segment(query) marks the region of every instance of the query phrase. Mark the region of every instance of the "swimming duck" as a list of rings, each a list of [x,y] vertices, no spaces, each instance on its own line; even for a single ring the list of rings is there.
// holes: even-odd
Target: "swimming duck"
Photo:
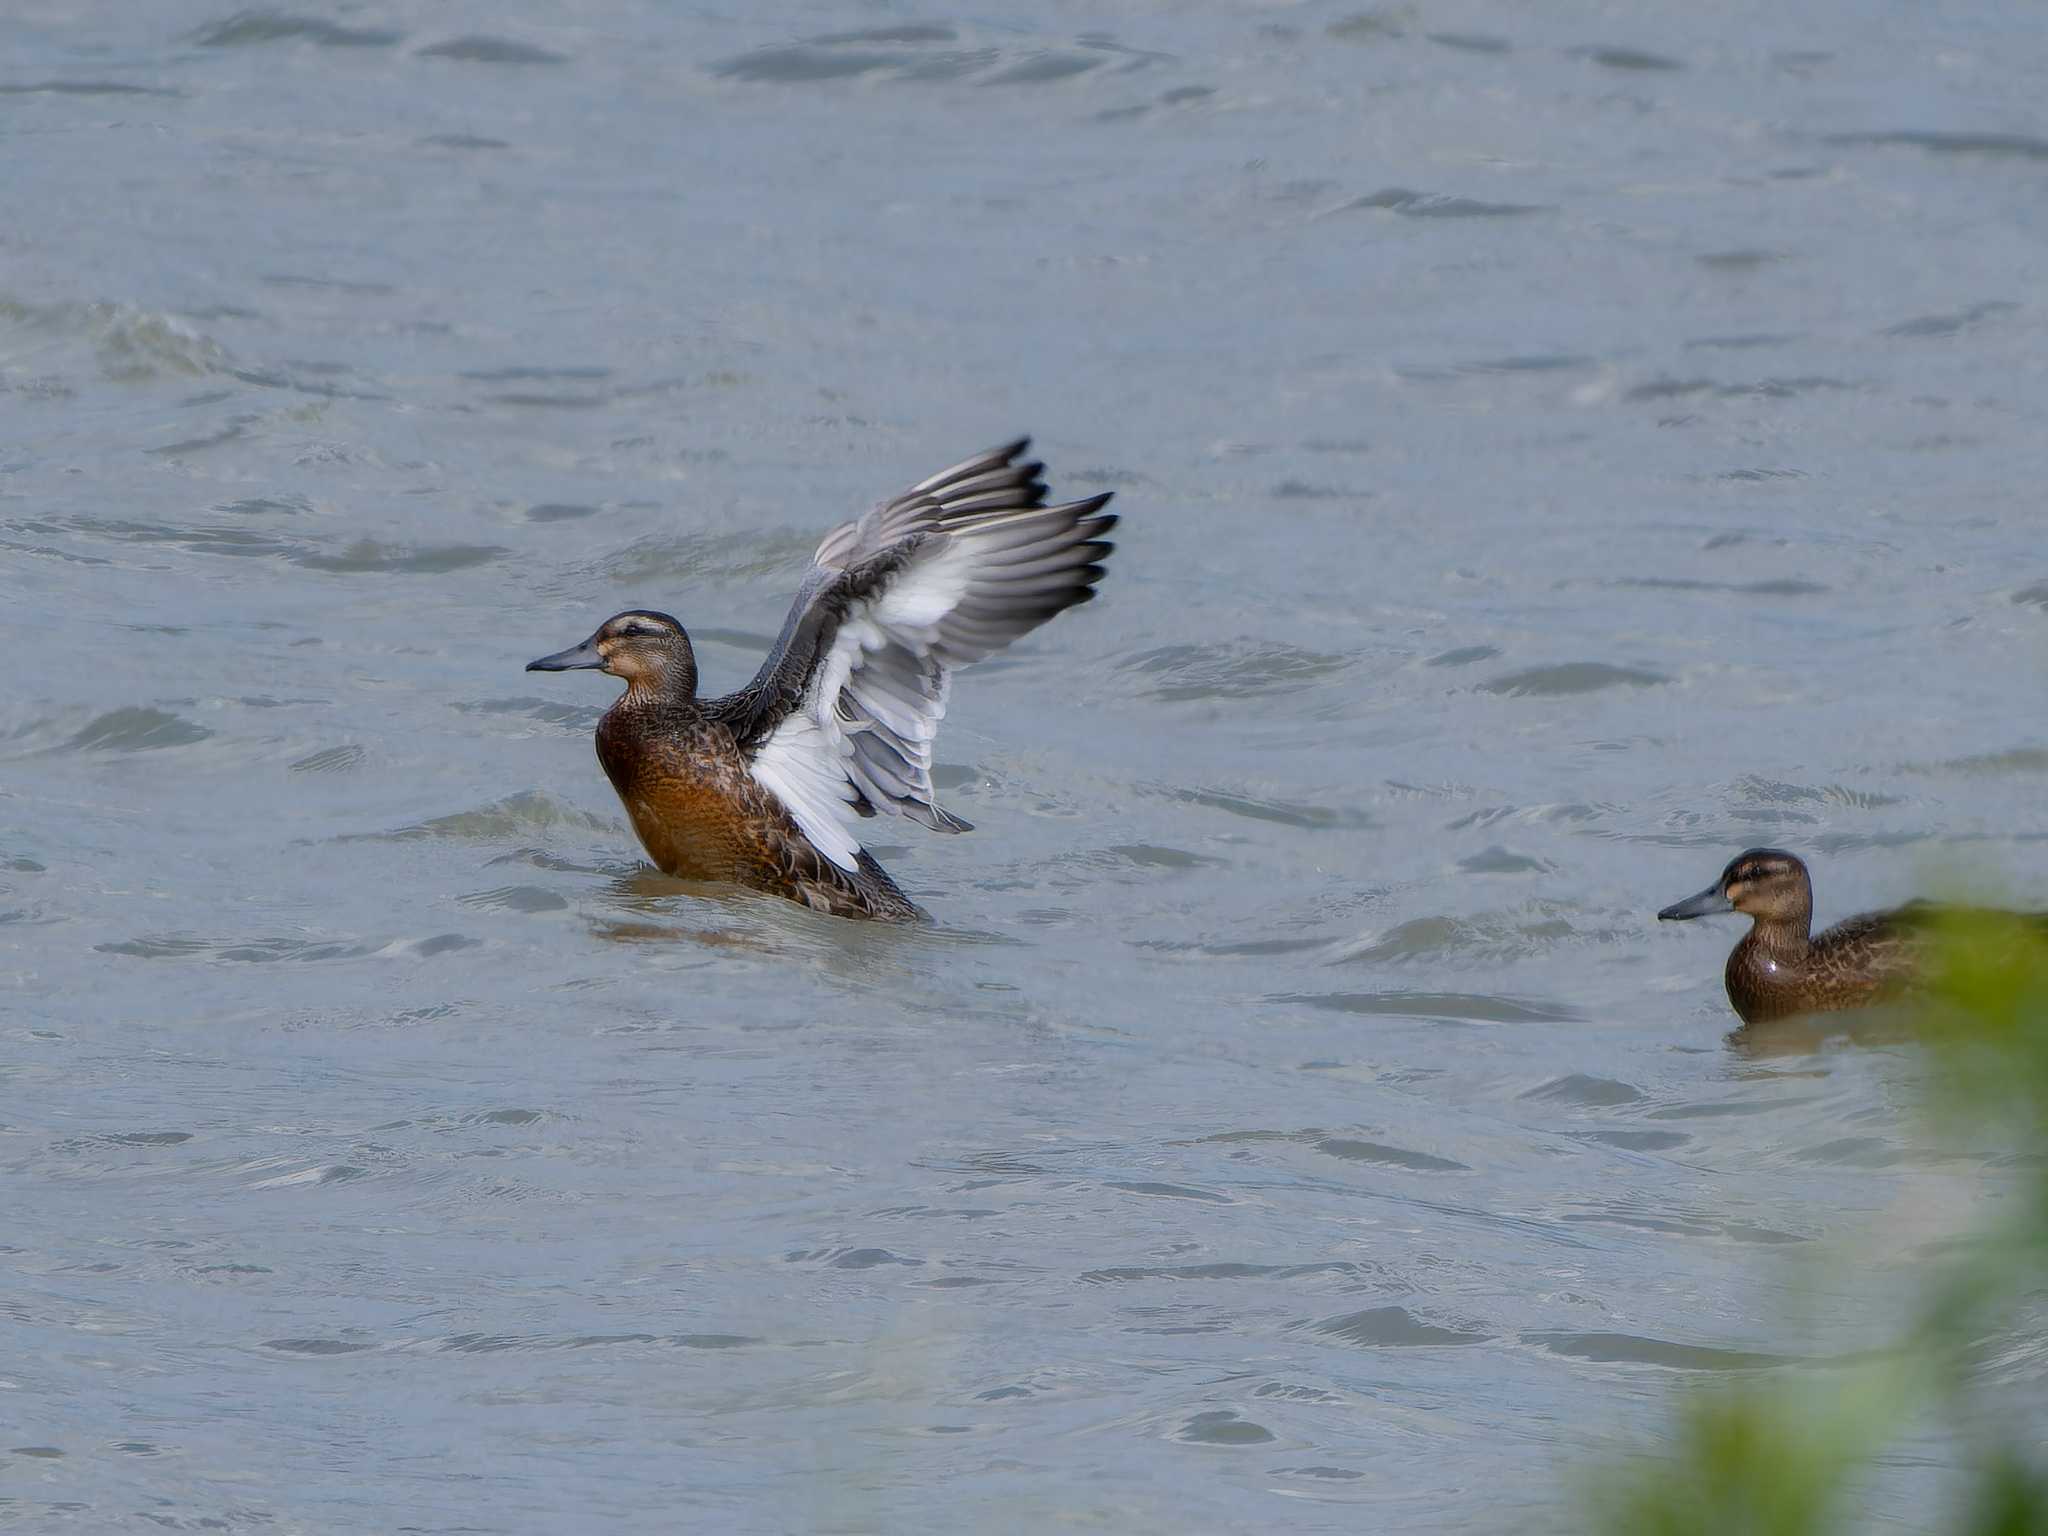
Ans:
[[[1659,920],[1686,920],[1716,913],[1739,912],[1753,917],[1752,927],[1730,954],[1724,974],[1728,999],[1745,1024],[1765,1023],[1792,1016],[1856,1008],[1885,1000],[1908,988],[1922,968],[1938,918],[1960,910],[1924,901],[1851,917],[1815,936],[1811,934],[1812,894],[1809,872],[1798,856],[1781,849],[1753,848],[1735,857],[1711,887],[1658,913]],[[2019,920],[2038,927],[2048,920],[2030,913]],[[1986,914],[2010,923],[2014,914]]]
[[[1065,609],[1090,600],[1113,545],[1101,538],[1119,519],[1101,511],[1110,493],[1049,507],[1038,462],[1019,462],[1030,442],[1023,438],[941,471],[824,535],[771,652],[752,681],[736,693],[701,700],[692,646],[680,622],[664,612],[631,609],[611,617],[584,642],[527,664],[528,671],[601,670],[625,681],[626,689],[597,724],[596,752],[652,862],[672,877],[746,884],[837,915],[903,920],[925,917],[863,846],[857,822],[882,812],[909,817],[938,832],[962,832],[971,825],[937,806],[931,776],[932,742],[945,711],[954,669],[988,656]]]

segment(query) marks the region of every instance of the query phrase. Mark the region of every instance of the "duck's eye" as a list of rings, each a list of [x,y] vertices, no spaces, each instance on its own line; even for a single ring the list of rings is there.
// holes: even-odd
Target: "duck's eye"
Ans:
[[[642,622],[634,621],[623,626],[620,634],[630,637],[653,637],[657,632],[653,627]]]

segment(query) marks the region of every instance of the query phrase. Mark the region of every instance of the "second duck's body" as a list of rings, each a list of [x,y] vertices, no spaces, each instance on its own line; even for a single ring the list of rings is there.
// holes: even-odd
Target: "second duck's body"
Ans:
[[[1092,594],[1111,546],[1100,538],[1117,520],[1101,511],[1108,494],[1048,507],[1037,463],[1017,463],[1029,440],[1021,440],[941,472],[825,535],[772,651],[753,680],[737,693],[701,700],[689,637],[674,617],[646,609],[616,614],[580,645],[530,663],[527,670],[599,669],[625,680],[626,690],[598,724],[597,753],[652,862],[669,875],[767,890],[837,915],[903,920],[923,915],[860,844],[857,821],[887,811],[951,833],[969,825],[937,806],[931,777],[932,745],[956,668],[980,659]]]
[[[1735,857],[1712,887],[1658,912],[1659,920],[1684,920],[1725,911],[1751,915],[1753,925],[1729,956],[1723,974],[1729,1000],[1745,1024],[1759,1024],[1795,1016],[1864,1007],[1896,997],[1920,978],[1941,919],[1958,911],[1919,900],[1894,909],[1855,915],[1814,936],[1811,931],[1812,893],[1808,869],[1797,856],[1780,849],[1755,848]],[[1985,914],[2011,924],[2014,914]],[[2019,919],[2039,925],[2041,917]]]

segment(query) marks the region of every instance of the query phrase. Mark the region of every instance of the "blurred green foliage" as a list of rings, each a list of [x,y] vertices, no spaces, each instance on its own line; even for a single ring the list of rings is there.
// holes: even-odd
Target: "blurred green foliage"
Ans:
[[[1985,1203],[1996,1212],[1986,1225],[1927,1260],[1913,1321],[1895,1345],[1867,1364],[1776,1370],[1733,1389],[1697,1390],[1685,1400],[1669,1447],[1598,1474],[1587,1497],[1590,1529],[1616,1536],[1817,1536],[1865,1529],[1856,1494],[1868,1466],[1916,1416],[1939,1413],[1955,1431],[1964,1458],[1959,1497],[1934,1528],[1967,1536],[2048,1536],[2048,1479],[2041,1462],[2048,1423],[2007,1421],[1980,1401],[1973,1363],[2009,1323],[2017,1300],[2048,1288],[2048,919],[1960,908],[1942,914],[1931,929],[1922,993],[1907,1007],[1928,1068],[1928,1109],[1936,1130],[1980,1146],[2001,1143],[2000,1166],[2013,1170],[2016,1196]]]

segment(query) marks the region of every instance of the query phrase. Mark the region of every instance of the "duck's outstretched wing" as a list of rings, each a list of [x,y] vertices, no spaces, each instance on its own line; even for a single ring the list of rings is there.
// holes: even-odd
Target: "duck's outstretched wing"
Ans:
[[[755,777],[777,796],[820,852],[851,871],[861,849],[854,819],[888,810],[942,831],[964,831],[968,824],[936,806],[930,773],[932,741],[946,708],[951,670],[989,655],[1068,607],[1090,600],[1112,545],[1101,538],[1118,519],[1101,511],[1110,494],[1048,507],[1040,463],[1019,461],[1030,440],[1020,439],[942,471],[824,536],[771,655],[748,688],[704,706],[731,727]]]

